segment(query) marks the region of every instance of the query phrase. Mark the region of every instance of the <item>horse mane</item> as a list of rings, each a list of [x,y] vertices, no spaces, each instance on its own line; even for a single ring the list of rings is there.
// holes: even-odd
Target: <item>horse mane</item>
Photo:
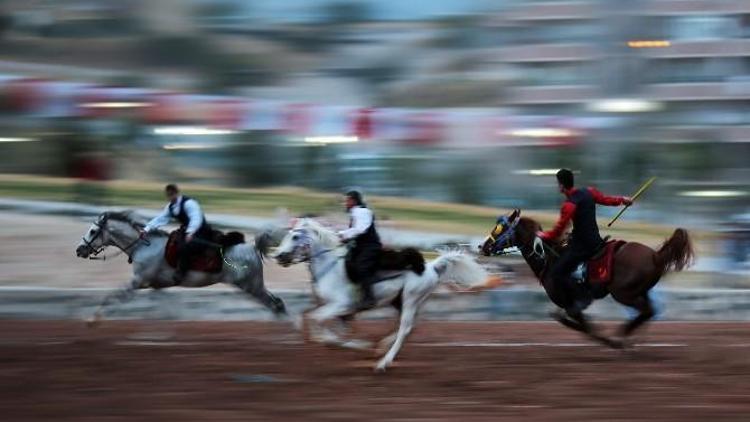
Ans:
[[[316,237],[323,243],[334,245],[340,242],[335,232],[326,227],[318,221],[311,218],[303,218],[303,226],[307,229]]]
[[[523,216],[519,218],[519,226],[522,226],[524,229],[529,230],[534,230],[534,226],[536,225],[541,231],[541,224],[535,220],[529,217]]]
[[[101,214],[100,219],[104,218],[125,223],[137,229],[141,229],[145,227],[147,222],[145,218],[133,210],[125,210],[121,211],[108,211]],[[155,230],[150,233],[152,235],[167,235],[168,233],[162,230]]]

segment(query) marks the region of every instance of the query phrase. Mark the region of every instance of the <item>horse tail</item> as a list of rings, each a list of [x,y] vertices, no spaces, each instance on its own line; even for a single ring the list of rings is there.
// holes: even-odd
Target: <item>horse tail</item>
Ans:
[[[425,270],[425,260],[421,252],[416,249],[411,247],[407,247],[401,251],[402,256],[410,269],[418,275],[422,275]]]
[[[661,274],[671,271],[681,271],[693,264],[694,258],[694,253],[691,239],[687,231],[682,228],[677,228],[669,239],[664,242],[655,254],[655,263]]]
[[[438,282],[442,284],[446,284],[452,287],[459,287],[459,290],[477,291],[487,288],[495,287],[499,279],[490,277],[484,268],[471,257],[458,251],[442,252],[439,257],[428,264],[438,275]]]
[[[265,231],[260,233],[255,236],[255,247],[259,255],[263,259],[267,257],[270,249],[273,242],[273,236],[267,231]]]

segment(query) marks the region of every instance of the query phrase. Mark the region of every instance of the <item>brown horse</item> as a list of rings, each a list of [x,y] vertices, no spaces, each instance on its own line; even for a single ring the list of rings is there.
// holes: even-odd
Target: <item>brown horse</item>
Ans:
[[[625,324],[619,332],[621,340],[612,340],[600,335],[581,312],[567,315],[559,312],[552,315],[565,326],[584,333],[594,339],[613,347],[620,347],[624,345],[624,341],[634,330],[653,317],[655,313],[648,293],[667,271],[681,271],[691,264],[694,256],[691,241],[686,230],[678,227],[669,239],[665,241],[657,251],[640,243],[627,242],[615,252],[612,270],[612,278],[607,285],[592,287],[593,298],[599,299],[611,294],[616,301],[626,306],[636,309],[639,313],[635,318]],[[500,216],[490,235],[480,248],[485,256],[501,253],[512,246],[518,248],[527,263],[542,284],[548,296],[559,308],[567,309],[576,297],[571,292],[561,291],[560,283],[544,278],[545,272],[554,262],[559,253],[560,245],[547,244],[535,235],[541,229],[541,225],[532,219],[520,216],[520,210],[516,210],[508,216]]]

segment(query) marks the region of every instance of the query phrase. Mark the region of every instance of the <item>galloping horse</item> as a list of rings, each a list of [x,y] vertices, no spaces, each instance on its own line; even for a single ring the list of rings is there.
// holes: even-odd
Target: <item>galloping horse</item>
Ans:
[[[107,308],[113,301],[126,302],[132,299],[136,290],[150,288],[163,288],[173,286],[172,276],[175,270],[165,260],[165,249],[169,235],[162,231],[151,232],[147,238],[141,238],[139,232],[144,226],[144,222],[134,212],[103,212],[86,232],[76,250],[77,256],[81,258],[95,257],[101,253],[109,246],[114,246],[127,255],[133,266],[133,276],[121,288],[107,295],[98,308],[90,323],[97,323],[102,319]],[[277,316],[287,316],[284,302],[265,288],[263,277],[263,258],[267,253],[270,237],[266,234],[257,235],[254,246],[243,243],[228,247],[224,253],[225,262],[230,263],[217,273],[190,271],[180,286],[185,287],[203,287],[218,283],[232,284],[260,302]]]
[[[613,347],[623,347],[625,340],[636,329],[655,315],[648,293],[667,271],[682,271],[692,263],[694,254],[690,238],[686,229],[678,228],[656,251],[645,245],[634,242],[626,242],[615,252],[610,283],[598,287],[591,292],[597,300],[609,294],[619,303],[637,310],[639,314],[620,329],[620,340],[612,340],[598,334],[582,313],[571,315],[555,314],[555,318],[565,326],[584,333],[594,339]],[[517,247],[534,274],[540,279],[549,298],[559,307],[564,309],[568,307],[572,298],[558,287],[553,280],[545,280],[544,273],[553,264],[559,245],[549,245],[535,235],[541,229],[541,225],[532,219],[520,216],[520,210],[515,210],[508,216],[499,217],[495,226],[488,238],[481,247],[482,254],[489,256],[495,251]]]
[[[285,266],[308,261],[314,293],[318,306],[304,315],[315,323],[308,325],[311,331],[320,329],[324,322],[339,321],[343,318],[356,314],[359,292],[355,285],[348,279],[344,256],[346,252],[335,233],[312,219],[304,218],[298,220],[289,233],[285,236],[277,250],[275,258],[279,264]],[[395,301],[401,306],[396,306],[400,313],[400,322],[398,330],[380,341],[378,350],[390,348],[374,368],[379,372],[385,371],[394,359],[413,327],[418,310],[433,290],[441,283],[455,283],[459,286],[477,290],[482,287],[482,283],[496,280],[488,279],[485,270],[472,258],[457,252],[444,252],[437,259],[425,264],[421,257],[415,271],[409,269],[386,277],[371,287],[378,307],[389,306]],[[313,340],[341,346],[351,345],[355,340],[346,341],[330,330],[324,328],[321,335],[313,336]]]

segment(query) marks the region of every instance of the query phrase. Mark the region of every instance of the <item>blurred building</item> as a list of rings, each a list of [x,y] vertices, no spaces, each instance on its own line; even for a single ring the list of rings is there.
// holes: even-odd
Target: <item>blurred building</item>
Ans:
[[[742,210],[747,204],[747,191],[750,172],[745,162],[750,151],[750,2],[741,0],[598,0],[594,1],[511,1],[483,21],[475,43],[483,68],[513,73],[515,77],[506,88],[500,102],[520,114],[577,117],[589,120],[588,171],[605,184],[607,180],[634,180],[645,171],[658,172],[670,187],[666,196],[672,204],[695,211],[716,209],[717,204]]]
[[[138,143],[138,152],[150,156],[149,169],[160,169],[164,162],[191,162],[191,179],[215,183],[290,184],[330,190],[354,183],[372,192],[514,206],[546,207],[555,205],[553,170],[562,166],[579,169],[585,181],[614,192],[628,192],[648,174],[661,176],[652,205],[660,213],[675,206],[702,214],[744,212],[750,197],[750,88],[750,0],[592,0],[584,1],[490,0],[400,1],[352,0],[191,0],[7,0],[1,11],[7,24],[0,45],[0,70],[11,82],[0,82],[0,98],[5,104],[6,132],[34,140],[45,125],[55,129],[75,117],[71,138],[92,138],[92,144],[104,149]],[[22,168],[15,160],[0,161],[0,171],[61,172],[55,162],[57,144],[24,142],[24,148],[50,149],[49,161]],[[156,173],[121,155],[114,162],[120,177],[154,177]],[[200,135],[174,134],[154,136],[156,125],[197,125]],[[95,113],[80,104],[124,108],[121,112]],[[129,86],[138,98],[125,98],[112,86]]]
[[[511,66],[523,77],[509,91],[503,102],[531,113],[565,114],[593,111],[628,112],[644,107],[658,111],[658,123],[670,126],[713,127],[712,139],[731,141],[750,141],[750,1],[641,0],[624,2],[601,0],[600,1],[518,2],[486,21],[485,43],[498,46],[485,50],[485,63]],[[609,111],[605,99],[629,99],[631,104],[613,104]],[[690,139],[689,132],[670,131],[670,137]]]

